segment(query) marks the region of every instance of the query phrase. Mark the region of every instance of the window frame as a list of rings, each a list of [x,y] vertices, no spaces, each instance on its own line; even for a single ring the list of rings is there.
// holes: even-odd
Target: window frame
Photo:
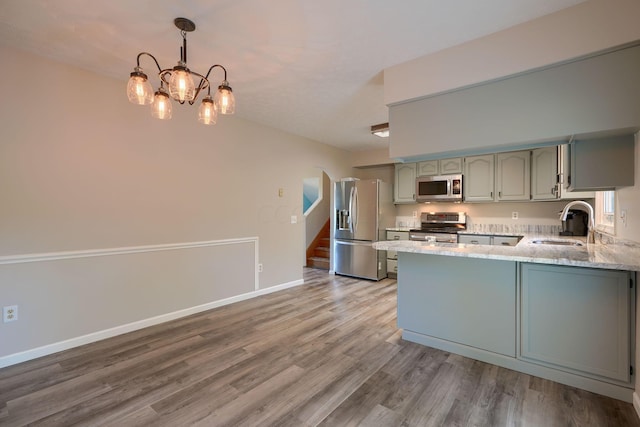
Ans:
[[[599,191],[595,192],[595,226],[598,231],[611,235],[615,235],[615,210],[617,203],[617,196],[615,190],[609,191]]]

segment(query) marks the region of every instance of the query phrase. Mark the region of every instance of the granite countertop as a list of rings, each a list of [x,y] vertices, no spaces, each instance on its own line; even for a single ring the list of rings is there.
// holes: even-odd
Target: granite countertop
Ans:
[[[407,227],[388,227],[384,230],[388,231],[403,232],[408,232],[413,228]]]
[[[393,250],[399,252],[403,252],[502,260],[598,268],[618,270],[640,271],[640,246],[630,246],[621,244],[585,243],[581,246],[548,245],[532,243],[534,240],[547,239],[585,242],[584,238],[572,238],[554,235],[527,235],[519,234],[524,238],[515,246],[500,246],[410,241],[380,241],[373,244],[374,248],[380,250]],[[476,234],[486,234],[501,235],[501,233],[472,233]]]

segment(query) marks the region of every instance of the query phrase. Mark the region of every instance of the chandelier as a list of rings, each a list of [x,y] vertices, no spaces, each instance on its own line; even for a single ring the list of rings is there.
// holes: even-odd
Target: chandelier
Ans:
[[[174,68],[162,69],[154,56],[147,52],[142,52],[137,55],[137,64],[130,76],[127,87],[127,95],[130,102],[139,105],[151,105],[151,112],[153,117],[166,120],[171,118],[172,112],[171,98],[183,105],[186,101],[192,106],[200,93],[206,90],[208,94],[203,97],[199,108],[198,122],[208,125],[216,124],[217,114],[233,114],[235,110],[235,99],[227,78],[227,72],[224,66],[217,64],[211,66],[205,75],[190,70],[187,65],[187,33],[195,30],[196,26],[191,20],[184,18],[176,18],[173,23],[181,32],[183,43],[180,49],[180,59]],[[158,76],[160,80],[160,87],[154,92],[146,74],[140,66],[140,58],[144,55],[151,57],[158,68]],[[224,79],[218,87],[214,97],[211,96],[211,86],[208,78],[214,68],[221,68],[224,72]],[[197,87],[193,78],[198,82]]]

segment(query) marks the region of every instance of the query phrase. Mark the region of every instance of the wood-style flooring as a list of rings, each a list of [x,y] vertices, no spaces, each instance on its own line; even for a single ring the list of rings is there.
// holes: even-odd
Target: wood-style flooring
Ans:
[[[191,426],[555,426],[640,426],[632,405],[623,402],[402,340],[396,325],[396,282],[388,279],[379,283],[329,275],[326,271],[306,269],[304,285],[227,306],[34,360],[0,370],[0,425],[93,426]]]

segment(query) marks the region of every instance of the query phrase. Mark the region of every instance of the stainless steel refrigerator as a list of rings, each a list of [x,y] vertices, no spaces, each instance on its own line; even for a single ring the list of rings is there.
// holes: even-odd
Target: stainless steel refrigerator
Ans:
[[[385,239],[385,230],[394,224],[392,192],[391,185],[380,180],[360,180],[348,178],[335,183],[334,196],[335,223],[334,228],[334,269],[336,274],[351,276],[375,280],[379,280],[387,277],[386,262],[386,252],[373,249],[372,242]]]

